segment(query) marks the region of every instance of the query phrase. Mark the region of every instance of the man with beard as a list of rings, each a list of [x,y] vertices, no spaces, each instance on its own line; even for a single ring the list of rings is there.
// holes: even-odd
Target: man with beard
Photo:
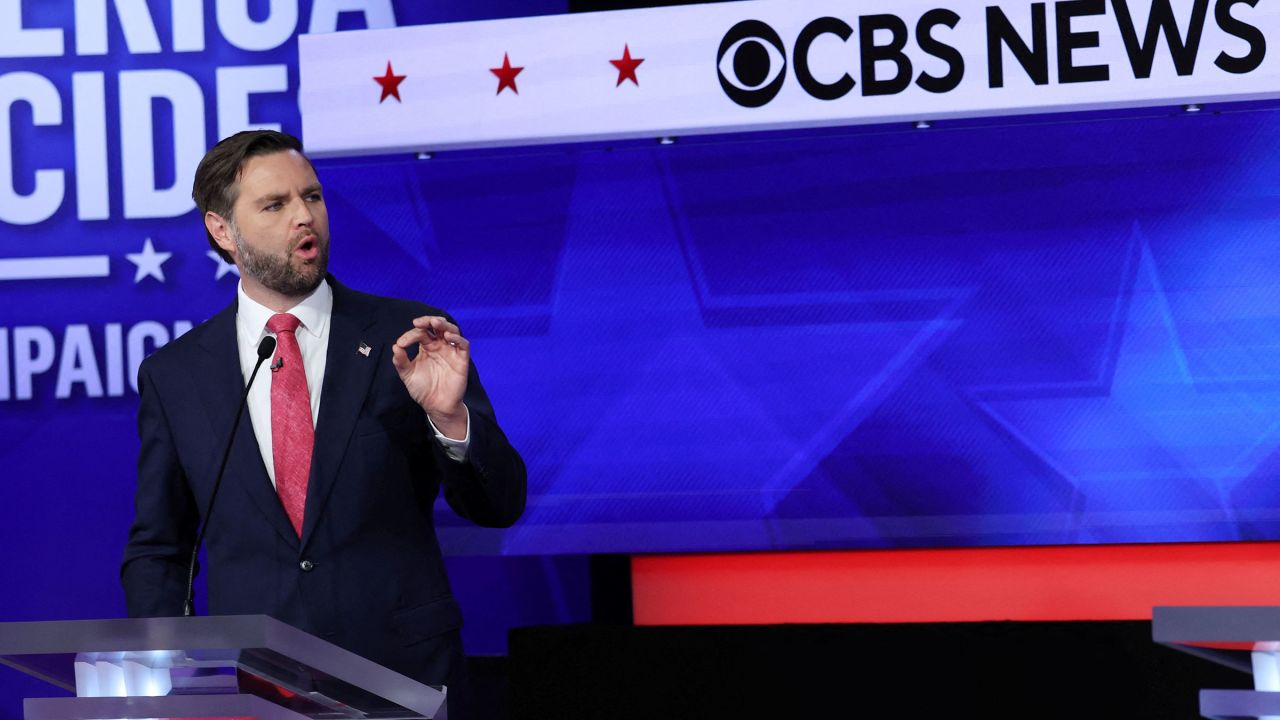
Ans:
[[[236,299],[223,312],[161,349],[141,365],[138,378],[140,451],[135,513],[121,572],[130,616],[183,615],[191,556],[200,522],[206,526],[209,614],[268,614],[425,683],[462,689],[461,613],[450,591],[432,521],[433,503],[441,489],[453,510],[481,526],[509,527],[524,510],[526,487],[525,465],[501,432],[469,356],[469,343],[446,314],[419,303],[373,296],[347,289],[326,272],[330,237],[323,189],[297,138],[273,131],[248,131],[223,140],[206,155],[197,169],[193,192],[212,248],[241,272]],[[241,395],[258,359],[256,350],[267,335],[278,340],[269,372],[260,372],[247,398],[247,422],[229,439]],[[211,509],[219,462],[229,441],[231,450],[221,488]]]

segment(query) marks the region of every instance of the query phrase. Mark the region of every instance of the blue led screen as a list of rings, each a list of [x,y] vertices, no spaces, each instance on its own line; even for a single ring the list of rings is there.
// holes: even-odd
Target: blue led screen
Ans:
[[[477,339],[476,354],[505,424],[533,469],[530,512],[496,547],[506,553],[652,551],[1274,539],[1280,378],[1280,295],[1274,288],[1280,247],[1271,236],[1276,115],[1264,110],[1193,115],[1167,111],[943,128],[790,135],[336,166],[326,175],[344,204],[334,215],[364,217],[343,235],[362,239],[336,257],[395,293],[428,295],[454,309]],[[383,216],[368,210],[387,198],[411,210]],[[457,527],[447,535],[465,545],[469,531]]]

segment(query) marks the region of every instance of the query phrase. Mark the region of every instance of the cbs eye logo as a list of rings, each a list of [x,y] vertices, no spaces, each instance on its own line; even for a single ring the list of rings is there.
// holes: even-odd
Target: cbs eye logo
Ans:
[[[958,49],[934,36],[939,28],[954,30],[962,18],[956,13],[946,8],[936,8],[921,15],[913,29],[900,17],[890,14],[860,15],[856,21],[859,36],[856,42],[850,42],[854,34],[854,26],[836,17],[824,16],[808,22],[796,35],[791,61],[793,72],[802,92],[816,100],[831,101],[846,97],[859,85],[861,96],[897,95],[914,85],[929,93],[947,93],[958,87],[964,75],[964,58]],[[744,20],[731,27],[720,43],[716,64],[721,87],[731,101],[746,108],[759,108],[778,96],[788,74],[787,51],[778,33],[760,20]],[[847,71],[830,83],[814,77],[810,56],[815,40],[825,35],[831,35],[859,54],[854,64],[862,71],[858,81]],[[914,49],[947,65],[947,74],[937,75],[917,71],[908,47],[914,37]],[[894,68],[892,74],[877,76],[877,64]],[[887,42],[876,43],[877,32],[889,35]]]
[[[734,25],[724,36],[718,50],[717,67],[720,84],[728,97],[741,106],[753,108],[760,107],[772,100],[782,88],[786,75],[786,52],[780,37],[769,25],[757,20],[745,20]]]

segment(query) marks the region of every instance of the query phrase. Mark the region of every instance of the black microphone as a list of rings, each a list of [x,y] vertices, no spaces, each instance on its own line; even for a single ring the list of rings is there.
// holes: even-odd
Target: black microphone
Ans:
[[[184,604],[183,616],[194,616],[194,578],[199,550],[210,523],[211,515],[238,427],[246,406],[249,392],[261,366],[275,351],[277,343],[274,337],[268,336],[262,339],[257,348],[257,359],[250,377],[244,389],[224,451],[207,508],[204,520],[198,533],[192,552],[189,565],[187,592]]]

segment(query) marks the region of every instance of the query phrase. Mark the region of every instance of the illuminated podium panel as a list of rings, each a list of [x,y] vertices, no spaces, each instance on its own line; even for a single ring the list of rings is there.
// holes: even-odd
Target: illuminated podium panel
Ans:
[[[1202,689],[1200,693],[1200,712],[1203,717],[1216,719],[1257,718],[1280,720],[1280,607],[1157,607],[1153,609],[1153,638],[1156,642],[1253,675],[1254,690],[1224,690]]]
[[[346,717],[385,720],[446,719],[445,690],[427,686],[269,617],[234,616],[10,623],[0,624],[0,662],[71,692],[76,697],[30,698],[24,701],[25,720],[124,720],[138,718],[260,718],[264,720],[335,720]]]

